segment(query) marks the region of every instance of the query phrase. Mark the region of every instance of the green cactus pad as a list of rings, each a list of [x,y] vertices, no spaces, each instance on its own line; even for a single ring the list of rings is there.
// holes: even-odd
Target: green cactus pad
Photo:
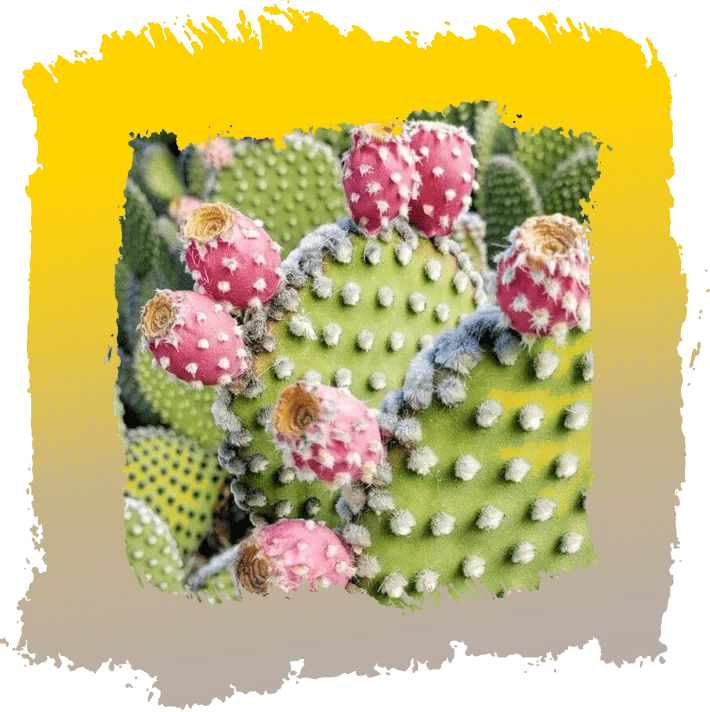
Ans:
[[[126,198],[124,209],[125,215],[121,217],[122,241],[120,252],[128,268],[137,275],[141,276],[149,270],[157,258],[161,245],[161,240],[155,230],[155,214],[146,197],[135,182],[128,178],[124,194]]]
[[[561,129],[554,130],[544,127],[537,133],[530,132],[519,135],[514,157],[529,171],[538,186],[544,185],[555,171],[558,165],[582,148],[593,148],[593,141],[590,134],[586,133],[576,137],[571,131],[569,136],[563,134]]]
[[[129,408],[134,418],[142,425],[163,425],[164,423],[149,401],[144,396],[137,382],[135,371],[134,357],[124,351],[119,347],[117,352],[120,360],[118,371],[117,384],[122,402]]]
[[[479,164],[476,175],[479,186],[483,186],[488,163],[495,154],[508,154],[515,148],[515,132],[500,121],[500,117],[497,112],[498,103],[494,102],[477,102],[474,125],[472,134],[476,142],[475,156]],[[476,209],[480,212],[483,207],[482,200],[483,196],[479,195],[476,201]]]
[[[177,542],[173,538],[167,525],[143,502],[127,496],[125,503],[124,514],[126,537],[126,555],[138,581],[142,583],[141,576],[149,583],[164,592],[176,595],[183,593],[184,569]]]
[[[285,248],[284,255],[306,234],[321,224],[343,217],[347,212],[340,182],[340,167],[330,147],[306,134],[292,134],[284,137],[284,149],[278,148],[270,141],[256,141],[244,140],[234,143],[234,164],[216,174],[214,183],[210,190],[209,175],[198,181],[198,168],[193,165],[200,157],[194,150],[188,163],[191,167],[190,190],[200,196],[207,190],[210,201],[228,203],[252,219],[261,219],[268,234]]]
[[[197,442],[201,446],[214,451],[224,438],[224,432],[215,425],[210,409],[218,396],[214,387],[197,390],[187,383],[177,379],[160,367],[154,367],[155,359],[150,351],[146,350],[135,355],[135,377],[142,396],[154,412],[158,413],[163,422]]]
[[[186,188],[179,174],[177,160],[164,143],[155,142],[148,145],[142,152],[140,159],[141,175],[147,190],[155,197],[163,201],[169,201],[186,194]]]
[[[546,214],[561,213],[582,222],[584,217],[580,204],[580,200],[588,200],[590,192],[600,175],[597,164],[597,148],[582,148],[558,165],[544,189],[544,209]]]
[[[160,517],[166,521],[183,557],[193,552],[202,537],[210,528],[212,510],[217,500],[221,483],[226,479],[227,475],[219,466],[215,455],[199,446],[196,442],[165,428],[147,427],[129,430],[126,437],[127,448],[125,496],[142,499]]]
[[[582,498],[590,484],[591,334],[573,330],[562,348],[548,338],[539,339],[530,347],[523,347],[519,335],[500,327],[498,308],[488,307],[467,318],[457,331],[442,335],[433,348],[414,359],[402,392],[391,394],[382,406],[394,435],[387,448],[393,477],[387,489],[394,503],[386,512],[368,511],[356,520],[370,531],[371,543],[360,560],[360,584],[381,602],[417,607],[437,588],[447,588],[454,598],[483,593],[471,588],[471,583],[498,596],[506,589],[531,589],[539,587],[540,572],[569,571],[578,565],[588,567],[596,556],[588,536]],[[399,432],[412,432],[416,420],[420,435],[403,442]]]
[[[484,181],[481,185],[482,199],[482,216],[486,223],[486,240],[489,250],[489,264],[495,254],[505,246],[505,240],[512,230],[530,216],[542,214],[542,202],[535,184],[528,171],[514,159],[505,155],[495,155],[488,159]]]
[[[222,465],[238,477],[242,491],[234,492],[248,508],[274,520],[283,516],[315,518],[335,527],[341,520],[333,507],[337,497],[320,482],[301,482],[281,467],[281,457],[264,427],[269,409],[276,403],[283,389],[302,378],[319,380],[324,384],[345,387],[372,408],[376,408],[387,391],[400,385],[412,356],[439,332],[456,324],[457,317],[475,309],[473,279],[476,285],[476,300],[485,301],[481,277],[471,270],[469,258],[458,249],[458,257],[438,251],[433,241],[418,238],[409,227],[407,239],[396,234],[382,239],[368,239],[352,231],[352,221],[347,220],[338,225],[328,225],[308,236],[283,265],[289,283],[301,287],[299,294],[291,290],[290,314],[278,299],[272,304],[271,313],[281,310],[276,321],[263,330],[272,350],[255,356],[254,369],[260,380],[248,386],[246,393],[257,397],[236,397],[231,404],[232,414],[214,410],[217,422],[228,432],[228,440],[219,447]],[[457,251],[456,242],[444,240],[435,243],[443,250]],[[245,336],[250,339],[250,328],[245,327]]]

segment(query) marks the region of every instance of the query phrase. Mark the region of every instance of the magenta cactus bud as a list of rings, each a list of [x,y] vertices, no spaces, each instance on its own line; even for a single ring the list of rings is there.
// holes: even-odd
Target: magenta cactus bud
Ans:
[[[169,214],[179,225],[195,210],[202,204],[201,200],[193,196],[181,196],[172,200],[169,206]]]
[[[301,479],[320,479],[329,489],[336,489],[349,482],[362,481],[370,484],[383,457],[382,441],[377,420],[364,403],[343,389],[300,381],[284,390],[274,410],[271,427],[276,446],[283,451],[284,464],[293,468]]]
[[[308,582],[312,591],[332,585],[346,586],[356,571],[351,550],[347,544],[332,530],[311,520],[293,519],[283,519],[256,531],[243,541],[239,548],[239,555],[235,569],[235,577],[239,585],[251,593],[267,596],[269,586],[276,586],[285,591],[296,590],[301,583]]]
[[[210,139],[198,145],[198,150],[206,166],[211,169],[220,170],[232,166],[234,159],[232,150],[228,142],[218,136],[214,139]]]
[[[407,138],[415,156],[418,178],[418,187],[409,207],[409,221],[427,237],[451,235],[456,220],[471,204],[471,193],[475,185],[474,180],[476,162],[473,157],[472,146],[474,142],[465,128],[441,123],[421,121],[408,124],[405,129]]]
[[[590,271],[591,261],[589,243],[581,225],[573,218],[558,214],[529,218],[510,234],[512,244],[500,257],[498,264],[497,300],[508,324],[528,340],[549,335],[563,339],[570,328],[578,327],[585,331],[590,329]]]
[[[205,386],[226,385],[239,378],[249,367],[249,358],[237,324],[222,304],[217,303],[208,296],[189,291],[158,290],[153,298],[143,306],[140,329],[156,361],[161,367],[181,380]]]
[[[352,132],[353,146],[344,159],[342,181],[345,196],[353,219],[364,232],[371,235],[377,234],[399,215],[406,217],[410,199],[414,189],[415,168],[413,156],[402,134],[395,134],[396,124],[371,123],[355,128]]]
[[[184,255],[186,264],[196,283],[196,291],[206,294],[216,301],[225,301],[237,308],[258,307],[268,303],[282,286],[283,276],[280,255],[281,247],[271,239],[262,227],[260,221],[254,221],[225,203],[205,203],[198,207],[181,225],[181,238],[186,244]]]

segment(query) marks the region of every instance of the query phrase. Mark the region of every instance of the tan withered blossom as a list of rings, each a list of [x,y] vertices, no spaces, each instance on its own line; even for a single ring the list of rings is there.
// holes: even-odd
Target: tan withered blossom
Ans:
[[[146,303],[142,309],[140,327],[142,333],[146,339],[154,339],[167,333],[172,325],[177,313],[176,307],[174,301],[166,294],[162,292],[158,292],[151,300]]]
[[[586,241],[586,237],[584,231],[577,221],[570,217],[564,216],[541,216],[527,219],[520,227],[519,237],[531,261],[543,262],[556,257],[564,258],[573,249],[583,246]]]
[[[259,594],[263,596],[268,595],[269,568],[268,559],[262,554],[258,543],[252,543],[245,546],[236,565],[236,577],[239,584],[249,592]]]
[[[287,388],[283,391],[274,411],[274,425],[277,432],[283,435],[298,437],[302,436],[306,430],[321,415],[317,399],[297,384]]]
[[[383,142],[402,132],[401,126],[395,122],[387,122],[385,123],[375,122],[373,123],[368,123],[361,126],[363,133],[368,136],[373,138],[378,141]]]
[[[182,234],[185,239],[194,239],[202,243],[207,243],[218,237],[229,230],[234,225],[234,218],[232,210],[229,206],[223,203],[205,203],[192,212],[187,218],[182,228]]]

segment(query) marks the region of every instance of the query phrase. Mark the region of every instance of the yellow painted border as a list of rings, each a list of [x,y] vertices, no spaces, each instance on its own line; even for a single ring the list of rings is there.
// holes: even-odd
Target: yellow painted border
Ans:
[[[476,26],[474,39],[436,35],[429,48],[419,48],[413,35],[376,43],[358,27],[346,36],[319,15],[270,8],[259,20],[262,51],[248,21],[231,28],[211,19],[212,27],[187,26],[195,42],[192,53],[158,24],[137,35],[104,37],[100,59],[64,59],[26,71],[24,82],[37,118],[40,168],[31,178],[32,246],[28,341],[34,447],[32,495],[42,529],[47,572],[36,576],[23,607],[23,640],[39,659],[60,652],[79,665],[96,668],[105,659],[127,659],[172,689],[163,704],[212,700],[196,680],[169,674],[170,645],[183,644],[181,661],[197,669],[217,639],[227,652],[222,682],[239,678],[243,690],[279,686],[283,670],[267,663],[274,651],[253,647],[237,672],[230,657],[243,651],[245,615],[256,626],[281,624],[315,635],[293,606],[313,606],[296,596],[286,617],[278,601],[268,601],[268,611],[256,603],[203,608],[137,587],[125,559],[120,521],[123,453],[112,408],[116,361],[103,362],[116,337],[113,267],[118,256],[122,194],[130,161],[129,134],[169,129],[183,145],[229,129],[232,135],[279,136],[297,127],[394,120],[415,111],[486,98],[507,107],[502,120],[523,130],[545,126],[590,132],[603,142],[599,163],[602,176],[591,194],[594,326],[597,373],[594,396],[593,469],[597,478],[590,499],[590,532],[599,556],[595,569],[557,581],[555,591],[581,585],[566,601],[567,611],[583,605],[583,613],[565,618],[565,633],[610,640],[608,611],[598,608],[605,586],[615,585],[613,603],[621,621],[641,614],[633,593],[650,585],[651,569],[632,569],[624,552],[664,545],[666,559],[673,513],[660,493],[672,492],[678,479],[680,360],[676,351],[685,310],[685,287],[678,248],[669,233],[671,158],[670,81],[653,48],[648,65],[641,47],[618,32],[572,24],[560,30],[551,14],[541,18],[544,31],[528,20],[510,20],[515,42],[503,33]],[[480,626],[469,644],[460,608],[451,612],[443,606],[401,623],[401,640],[420,625],[448,639],[465,639],[472,652],[485,637]],[[365,604],[352,602],[347,621],[320,608],[323,636],[337,624],[341,633],[361,634],[358,612]],[[342,78],[354,68],[379,69],[398,78],[377,91]],[[385,665],[400,624],[382,606],[367,615],[384,622],[388,635],[376,645]],[[500,616],[500,609],[466,608],[466,622],[482,626]],[[500,625],[496,641],[515,652],[515,625]],[[309,658],[311,676],[332,665],[334,650],[323,648],[329,659],[319,668],[317,650]],[[215,685],[221,669],[214,658],[202,681]],[[224,640],[224,625],[240,626],[240,639]],[[285,30],[269,18],[285,15],[292,28]],[[138,615],[140,645],[124,631],[134,629]],[[303,657],[282,640],[283,655]],[[665,518],[651,521],[650,501]],[[506,614],[512,622],[517,610],[511,601]],[[179,639],[170,622],[181,620]],[[645,481],[639,497],[640,469]]]

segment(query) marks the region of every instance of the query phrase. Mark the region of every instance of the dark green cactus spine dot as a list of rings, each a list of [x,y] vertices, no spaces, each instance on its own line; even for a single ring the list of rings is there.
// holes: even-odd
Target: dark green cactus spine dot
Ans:
[[[512,229],[529,217],[541,214],[543,208],[541,199],[532,176],[522,165],[507,155],[496,155],[488,159],[484,181],[481,187],[483,208],[482,215],[486,223],[486,240],[489,250],[489,260],[506,245],[505,239],[510,233]]]
[[[573,217],[581,222],[586,214],[581,211],[580,200],[587,201],[594,184],[600,175],[597,163],[597,148],[581,148],[557,166],[544,189],[544,209],[547,214],[560,213]]]
[[[182,594],[185,573],[178,545],[171,533],[169,527],[152,509],[139,499],[127,497],[125,501],[124,513],[126,540],[126,556],[139,581],[143,579],[163,592],[175,595]]]
[[[572,133],[568,136],[562,133],[562,128],[555,130],[544,127],[536,133],[529,132],[520,134],[514,156],[530,173],[538,186],[543,186],[550,178],[561,163],[582,148],[593,148],[594,145],[591,136],[587,133],[577,136]]]
[[[173,377],[165,370],[155,366],[155,359],[149,350],[136,353],[134,367],[136,381],[142,397],[154,412],[158,413],[163,422],[175,430],[198,442],[201,446],[214,451],[224,438],[224,432],[215,425],[211,412],[212,405],[218,397],[215,388],[195,389],[188,384]]]
[[[347,388],[370,407],[375,409],[388,391],[400,385],[411,358],[419,351],[422,334],[434,335],[456,324],[458,317],[475,309],[474,293],[479,301],[485,300],[481,279],[470,267],[470,261],[453,241],[419,240],[409,227],[407,239],[395,233],[380,239],[367,239],[351,231],[353,222],[347,220],[337,225],[327,225],[307,237],[283,265],[289,285],[298,285],[298,292],[290,286],[270,306],[273,321],[267,325],[245,326],[245,334],[261,332],[270,350],[257,354],[253,368],[258,377],[245,395],[233,399],[230,412],[217,403],[214,418],[227,432],[227,441],[219,448],[222,465],[238,477],[235,496],[248,509],[257,511],[271,520],[282,516],[318,518],[333,527],[341,520],[334,507],[337,497],[319,481],[303,482],[282,465],[282,459],[265,427],[283,389],[301,379],[319,381],[324,384]]]
[[[382,405],[394,435],[387,448],[393,478],[387,489],[394,499],[390,512],[367,511],[359,520],[370,532],[372,542],[360,563],[358,584],[383,602],[399,605],[419,605],[440,586],[458,598],[466,595],[538,588],[541,572],[567,571],[593,563],[596,554],[589,540],[581,497],[590,485],[591,334],[573,330],[562,348],[548,338],[539,339],[530,347],[523,346],[518,335],[499,326],[498,308],[485,308],[466,318],[454,333],[441,335],[430,351],[421,353],[412,363],[402,392],[393,392]]]
[[[212,511],[217,500],[221,484],[228,476],[219,466],[216,455],[204,449],[196,442],[165,428],[147,427],[129,430],[126,437],[127,446],[125,471],[126,479],[124,495],[142,500],[162,519],[167,523],[183,557],[194,552],[201,538],[210,528]]]

